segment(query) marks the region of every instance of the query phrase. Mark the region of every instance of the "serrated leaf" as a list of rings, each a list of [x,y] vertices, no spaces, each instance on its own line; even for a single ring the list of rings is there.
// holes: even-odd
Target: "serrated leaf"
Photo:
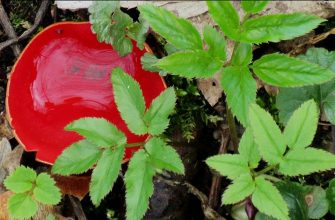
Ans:
[[[335,168],[335,156],[332,154],[323,150],[313,148],[309,148],[303,149],[299,148],[297,149],[293,149],[288,152],[285,156],[281,163],[280,162],[279,171],[283,174],[289,176],[306,175],[315,172],[324,171],[329,170]]]
[[[256,82],[252,76],[248,68],[240,66],[231,66],[224,68],[223,73],[221,76],[221,84],[225,93],[226,93],[228,105],[231,109],[233,113],[242,124],[246,126],[248,119],[248,112],[250,104],[255,102],[256,98]]]
[[[119,112],[120,112],[122,118],[126,123],[131,132],[138,135],[142,135],[147,133],[147,127],[143,119],[145,110],[145,102],[139,83],[132,78],[131,76],[126,73],[120,68],[115,68],[112,72],[111,76],[111,80],[113,85],[114,98]]]
[[[326,195],[329,205],[329,210],[332,215],[335,215],[335,179],[332,179],[329,183],[329,185],[327,189],[326,190]]]
[[[157,137],[153,137],[144,146],[146,151],[148,152],[151,163],[157,168],[160,169],[164,169],[180,174],[184,174],[184,167],[183,163],[175,149],[168,145],[161,139]]]
[[[256,1],[242,0],[241,5],[244,11],[245,11],[249,13],[257,13],[261,11],[267,6],[268,2],[269,1]]]
[[[234,40],[238,40],[239,38],[239,33],[240,23],[239,16],[236,10],[230,1],[207,1],[208,8],[210,15],[214,21],[218,24],[225,35]]]
[[[255,188],[255,184],[250,174],[250,173],[246,174],[243,174],[234,180],[232,184],[228,186],[228,187],[223,194],[222,199],[222,204],[234,204],[239,202],[246,198],[248,196],[252,194]]]
[[[55,182],[49,175],[45,173],[42,173],[37,176],[36,183],[35,187],[33,191],[33,195],[36,200],[41,203],[51,205],[55,205],[59,203],[61,199],[61,195],[60,191],[58,187],[56,187]]]
[[[94,145],[90,142],[86,140],[82,140],[74,143],[64,150],[60,156],[56,160],[52,168],[52,173],[55,173],[63,175],[79,174],[85,172],[95,164],[101,156],[102,152],[98,147]]]
[[[224,36],[212,27],[208,25],[207,24],[204,28],[203,36],[206,43],[209,47],[208,52],[211,56],[215,57],[223,61],[226,60],[226,42]]]
[[[252,195],[252,201],[254,205],[259,211],[263,213],[281,220],[289,220],[288,212],[288,208],[283,198],[280,194],[276,187],[273,186],[272,183],[264,179],[264,178],[260,176],[255,178],[255,185],[256,183],[255,189]]]
[[[96,206],[98,206],[103,198],[111,191],[120,171],[123,157],[125,151],[124,147],[118,147],[113,150],[109,149],[104,150],[104,151],[95,168],[93,171],[90,186],[90,196],[92,203]]]
[[[276,218],[274,218],[264,214],[265,213],[257,212],[256,217],[255,215],[255,220],[276,220]]]
[[[149,25],[140,15],[139,20],[141,22],[136,22],[131,25],[128,29],[127,36],[128,36],[133,39],[137,42],[137,47],[142,50],[144,49],[144,43],[146,39],[146,33],[147,33],[149,29]]]
[[[240,175],[249,173],[250,172],[246,159],[242,156],[240,155],[225,154],[221,155],[218,155],[207,158],[206,163],[209,167],[215,170],[221,174],[223,176],[227,176],[228,178],[233,180],[240,176]]]
[[[288,207],[290,220],[308,220],[308,212],[307,205],[305,201],[304,192],[302,186],[297,183],[284,181],[280,181],[275,184],[276,188],[277,188],[284,199]]]
[[[252,133],[251,128],[247,128],[242,136],[240,141],[238,150],[240,155],[244,157],[245,157],[248,162],[250,167],[253,168],[257,168],[258,164],[261,159],[257,146]]]
[[[20,219],[24,219],[32,217],[36,213],[37,209],[37,204],[32,198],[30,195],[22,193],[18,193],[20,194],[15,194],[10,197],[8,201],[8,208],[10,216],[14,218]]]
[[[105,119],[99,118],[89,117],[91,118],[81,118],[74,121],[69,124],[65,127],[65,130],[70,131],[74,131],[78,133],[88,139],[92,143],[102,147],[107,147],[124,145],[127,142],[126,137],[123,132],[122,132],[114,125]]]
[[[169,121],[168,117],[172,112],[175,106],[176,102],[176,95],[173,87],[170,87],[164,91],[157,97],[153,100],[149,108],[145,114],[144,119],[148,127],[148,133],[152,135],[158,135],[164,132],[164,131],[167,127],[169,123]]]
[[[256,143],[259,149],[260,153],[264,160],[273,165],[278,164],[282,159],[284,153],[286,149],[286,144],[283,136],[279,128],[275,122],[270,114],[256,104],[252,104],[249,110],[249,116],[250,126],[252,130]]]
[[[232,56],[231,64],[237,66],[247,66],[252,60],[252,55],[253,57],[252,50],[252,45],[247,43],[238,43],[237,47],[236,47],[235,51]]]
[[[152,180],[155,173],[155,169],[151,164],[150,159],[143,149],[135,153],[129,163],[128,169],[125,175],[126,193],[126,202],[127,208],[126,213],[127,219],[138,220],[142,219],[149,205],[149,199],[153,193],[153,189],[154,191]]]
[[[133,47],[131,40],[126,36],[128,32],[129,28],[133,27],[133,21],[131,17],[125,13],[120,10],[119,6],[119,2],[115,1],[102,1],[100,2],[94,2],[89,9],[90,15],[90,19],[92,32],[97,34],[97,38],[100,42],[104,42],[113,45],[114,49],[118,51],[121,56],[125,56],[131,52]]]
[[[145,53],[141,58],[141,64],[143,69],[152,72],[159,72],[161,69],[155,66],[154,66],[159,60],[156,56],[150,53]]]
[[[301,86],[317,84],[323,83],[330,80],[334,77],[334,73],[328,69],[314,63],[311,63],[307,61],[296,58],[290,57],[286,55],[282,54],[270,54],[262,57],[258,60],[253,63],[252,67],[256,75],[261,79],[267,83],[271,85],[284,87]]]
[[[335,91],[335,81],[333,78],[332,80],[320,85],[311,86],[295,88],[281,88],[279,93],[277,97],[276,104],[279,110],[279,118],[281,122],[286,123],[293,112],[297,108],[305,101],[313,98],[317,102],[321,109],[325,113],[327,118],[330,122],[335,124],[334,114],[333,99],[333,94]],[[300,55],[299,58],[307,61],[315,63],[321,66],[330,70],[335,74],[335,52],[329,52],[323,48],[310,48],[305,55]]]
[[[221,69],[222,63],[218,60],[209,55],[208,51],[190,51],[188,52],[178,52],[171,55],[165,57],[158,62],[156,66],[174,75],[178,75],[183,77],[192,78],[196,77],[197,78],[203,78],[212,76]]]
[[[303,148],[309,146],[312,142],[317,128],[318,120],[318,110],[316,104],[313,100],[309,100],[303,104],[296,110],[294,112],[287,124],[283,133],[287,144],[291,149],[299,148]]]
[[[33,184],[35,181],[37,176],[35,171],[28,167],[20,166],[4,180],[4,186],[9,190],[15,193],[23,193],[28,191],[32,189],[33,188]]]
[[[310,197],[310,199],[308,199],[312,202],[308,205],[308,218],[311,219],[320,219],[327,214],[327,213],[329,209],[329,205],[328,201],[326,197],[326,191],[322,188],[319,186],[309,186],[305,187],[307,188],[305,197]]]
[[[274,42],[278,42],[282,40],[287,40],[295,38],[303,35],[315,29],[318,25],[326,20],[320,18],[314,15],[310,15],[303,13],[294,13],[292,14],[283,14],[267,15],[254,18],[250,19],[243,23],[242,28],[240,39],[242,42],[253,43]]]
[[[187,20],[182,18],[178,18],[175,14],[163,8],[147,4],[139,6],[139,10],[144,19],[148,21],[153,30],[162,36],[170,43],[180,49],[191,50],[202,49],[202,43],[200,35],[196,28],[195,28],[191,22]]]

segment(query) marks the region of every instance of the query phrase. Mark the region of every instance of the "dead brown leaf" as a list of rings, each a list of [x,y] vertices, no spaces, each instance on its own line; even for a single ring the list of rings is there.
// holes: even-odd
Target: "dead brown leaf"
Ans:
[[[90,176],[66,176],[52,175],[55,180],[57,185],[60,189],[63,195],[64,194],[71,195],[78,198],[80,200],[81,200],[85,197],[89,190],[89,188]]]
[[[8,208],[7,207],[7,202],[9,198],[13,193],[9,191],[7,191],[1,194],[0,195],[0,220],[9,220]]]

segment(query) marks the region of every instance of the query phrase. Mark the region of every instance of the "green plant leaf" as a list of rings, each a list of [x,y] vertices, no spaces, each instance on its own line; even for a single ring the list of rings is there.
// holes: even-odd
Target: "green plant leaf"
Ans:
[[[247,43],[238,43],[238,44],[232,57],[231,64],[237,66],[247,66],[252,60],[252,45]]]
[[[279,128],[275,122],[270,114],[256,104],[252,104],[249,110],[249,114],[250,126],[252,130],[256,143],[259,149],[260,153],[264,160],[273,165],[277,164],[282,161],[283,155],[286,149],[286,144],[283,136]]]
[[[253,43],[262,43],[271,41],[272,42],[278,42],[282,40],[287,40],[295,38],[303,35],[315,29],[318,25],[326,20],[320,18],[314,15],[310,15],[303,13],[294,13],[292,14],[283,14],[267,15],[254,18],[250,19],[243,23],[242,28],[240,39],[242,42]]]
[[[92,143],[102,147],[107,147],[124,145],[127,142],[126,137],[123,132],[122,132],[114,125],[105,119],[102,118],[87,117],[81,118],[72,122],[65,127],[65,130],[70,131],[74,131],[78,133],[88,139]]]
[[[175,106],[176,102],[176,95],[173,87],[170,87],[164,91],[157,97],[153,100],[149,108],[145,114],[144,119],[148,127],[148,133],[152,135],[158,135],[164,132],[167,127],[168,127],[169,121],[168,117],[172,112]]]
[[[329,205],[329,210],[332,215],[335,215],[335,178],[333,179],[329,182],[329,185],[327,189],[326,190],[326,195]]]
[[[183,18],[179,18],[171,12],[165,9],[151,5],[148,4],[139,6],[139,10],[144,19],[148,21],[153,30],[162,36],[170,43],[180,49],[191,50],[202,49],[202,43],[200,35],[196,28],[195,28],[191,22]]]
[[[134,27],[132,18],[128,15],[120,10],[119,6],[119,2],[115,1],[110,2],[108,1],[101,1],[99,2],[94,2],[89,9],[90,15],[90,19],[92,32],[97,34],[97,38],[100,42],[104,42],[113,45],[114,49],[118,51],[121,56],[125,56],[131,52],[133,47],[131,40],[127,37],[127,33],[130,33],[133,37],[136,31],[131,29]],[[143,40],[138,37],[138,40]]]
[[[46,219],[47,220],[56,220],[55,216],[51,214],[49,214]]]
[[[261,160],[261,157],[259,153],[258,148],[254,140],[253,134],[252,133],[251,128],[247,128],[242,136],[240,141],[238,150],[240,155],[244,157],[245,157],[248,162],[250,167],[253,168],[257,168],[258,165],[260,160]]]
[[[9,213],[12,218],[22,219],[26,219],[31,217],[36,214],[37,208],[37,204],[32,198],[30,195],[23,193],[18,193],[20,194],[15,194],[10,197],[8,201],[8,207]]]
[[[306,201],[309,200],[311,204],[308,204],[308,218],[311,219],[320,219],[326,215],[329,209],[329,204],[327,199],[326,192],[324,189],[319,186],[307,186],[306,189],[306,193],[305,198],[307,198]]]
[[[155,168],[150,164],[150,159],[143,149],[135,153],[129,163],[128,169],[125,175],[126,193],[126,202],[127,208],[126,213],[127,219],[138,220],[142,219],[149,205],[149,199],[153,193],[153,189],[154,191],[152,180],[155,173]]]
[[[214,58],[206,51],[190,51],[188,52],[178,52],[160,59],[156,66],[174,75],[178,75],[183,77],[192,78],[196,77],[197,78],[203,78],[212,76],[221,69],[222,63],[218,60]]]
[[[36,178],[36,172],[32,169],[28,167],[20,166],[4,180],[4,186],[9,190],[15,193],[23,193],[29,191],[33,188],[33,183],[35,182]]]
[[[39,202],[45,204],[51,205],[55,205],[59,203],[61,199],[61,194],[59,189],[55,184],[55,183],[54,179],[49,176],[49,175],[45,173],[42,173],[37,176],[36,183],[36,185],[33,191],[34,198]]]
[[[141,22],[136,22],[131,25],[128,29],[127,35],[131,38],[135,40],[137,43],[137,47],[142,50],[144,49],[144,43],[146,39],[146,35],[149,29],[149,25],[140,15],[139,20]]]
[[[214,21],[218,24],[225,35],[234,40],[239,40],[239,33],[240,23],[239,16],[236,10],[230,1],[207,1],[207,3],[210,15]]]
[[[125,149],[124,147],[116,147],[114,150],[110,149],[106,149],[103,153],[97,164],[97,165],[93,171],[90,186],[90,195],[92,202],[95,206],[98,206],[103,198],[110,192],[114,184],[117,179],[119,172],[121,168],[122,160],[124,155]]]
[[[255,220],[276,220],[276,218],[274,218],[264,214],[265,213],[257,212],[256,217],[255,215]]]
[[[234,204],[239,202],[246,198],[248,196],[252,194],[255,188],[255,184],[249,172],[248,174],[243,174],[234,180],[232,184],[228,186],[228,187],[223,194],[222,199],[222,204],[228,205],[229,204]]]
[[[335,76],[333,72],[328,69],[316,64],[303,60],[296,58],[290,57],[286,55],[282,54],[270,54],[262,57],[258,60],[253,63],[252,67],[256,75],[261,79],[267,83],[271,85],[284,87],[301,86],[323,83],[330,80]]]
[[[317,128],[318,120],[318,110],[316,104],[313,100],[309,100],[300,106],[293,114],[289,120],[286,126],[283,134],[287,144],[290,148],[294,149],[299,148],[303,148],[309,146],[312,142]]]
[[[242,156],[240,155],[225,154],[221,155],[218,155],[210,157],[206,159],[206,164],[210,167],[218,172],[223,176],[227,176],[228,178],[233,180],[239,177],[240,175],[249,173],[250,172],[246,159]]]
[[[184,165],[175,149],[170,146],[169,146],[161,139],[157,137],[153,137],[144,146],[146,151],[148,152],[151,163],[157,168],[160,169],[164,169],[180,174],[184,174]]]
[[[209,46],[208,53],[212,56],[224,61],[226,60],[226,42],[224,36],[212,27],[208,25],[207,24],[204,28],[204,32],[203,32],[205,43]]]
[[[285,181],[280,181],[275,184],[276,188],[277,188],[284,199],[288,207],[290,220],[308,220],[308,209],[305,200],[303,187],[297,183]]]
[[[272,183],[264,179],[264,178],[260,176],[255,178],[255,185],[256,183],[255,189],[252,195],[252,201],[256,208],[261,212],[265,214],[276,218],[282,220],[289,220],[289,213],[288,208],[283,198],[280,194],[276,187],[272,185]]]
[[[141,61],[142,67],[143,69],[152,72],[157,72],[161,71],[161,69],[153,65],[159,61],[159,60],[156,56],[150,53],[146,53],[141,57]]]
[[[323,150],[312,148],[296,148],[298,149],[293,149],[288,152],[285,156],[281,163],[280,162],[279,171],[283,174],[289,176],[306,175],[315,172],[324,171],[329,170],[335,168],[335,156],[332,154]]]
[[[332,80],[320,85],[309,86],[296,88],[281,88],[279,93],[277,97],[276,104],[279,110],[279,118],[281,122],[286,123],[293,112],[297,108],[306,100],[313,99],[317,102],[321,112],[324,112],[327,118],[330,122],[335,124],[334,114],[335,110],[334,109],[333,104],[335,89],[335,81],[333,78]],[[329,52],[323,48],[310,48],[305,55],[300,55],[299,58],[319,65],[330,70],[335,74],[335,52]]]
[[[137,81],[134,80],[131,76],[126,73],[120,68],[115,68],[112,72],[111,76],[111,80],[113,85],[114,97],[119,112],[120,112],[121,116],[126,123],[131,132],[138,135],[142,135],[147,133],[147,127],[143,119],[145,110],[145,102],[140,86]]]
[[[269,1],[256,1],[242,0],[241,5],[244,11],[250,13],[257,13],[261,11],[267,6],[268,2]]]
[[[242,124],[246,126],[248,119],[248,112],[250,104],[255,102],[256,98],[256,82],[249,71],[247,67],[234,66],[231,66],[224,68],[223,73],[221,77],[221,84],[226,94],[228,104],[231,109],[233,113]]]
[[[74,143],[64,150],[60,156],[56,160],[52,168],[52,173],[55,173],[63,175],[79,174],[85,172],[95,164],[101,156],[102,152],[101,150],[90,142],[86,140],[82,140]]]

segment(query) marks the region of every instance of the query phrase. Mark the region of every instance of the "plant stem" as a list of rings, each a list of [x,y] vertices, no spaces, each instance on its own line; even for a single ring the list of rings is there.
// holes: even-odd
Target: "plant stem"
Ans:
[[[273,182],[278,182],[282,180],[278,178],[270,175],[263,174],[262,176],[266,179],[267,179]]]
[[[270,171],[278,166],[276,165],[272,165],[267,167],[265,167],[262,171],[261,169],[258,173],[257,171],[254,176],[256,177],[264,174],[268,172],[269,171]]]
[[[234,152],[237,152],[238,150],[238,144],[239,142],[237,134],[236,126],[235,122],[234,117],[227,103],[226,104],[227,118],[229,130],[231,137],[232,142],[234,150]]]
[[[135,143],[126,144],[125,146],[126,148],[137,147],[144,146],[146,142],[137,142]]]

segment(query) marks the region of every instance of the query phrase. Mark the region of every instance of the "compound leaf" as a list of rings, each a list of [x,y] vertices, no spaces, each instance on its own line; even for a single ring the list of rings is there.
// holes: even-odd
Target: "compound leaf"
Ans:
[[[232,57],[231,64],[237,66],[247,66],[252,60],[252,45],[247,43],[241,43],[243,42],[239,43],[238,44]]]
[[[29,191],[33,188],[33,183],[35,182],[36,178],[36,172],[32,169],[28,167],[20,166],[4,180],[4,184],[7,189],[15,193],[23,193]]]
[[[144,146],[149,155],[151,162],[156,168],[160,169],[164,169],[180,174],[184,174],[184,166],[177,152],[172,147],[167,145],[163,140],[157,137],[153,137]]]
[[[206,51],[189,51],[187,52],[177,52],[171,55],[165,57],[158,62],[156,66],[174,75],[178,75],[183,77],[192,78],[196,77],[201,78],[209,77],[213,75],[221,69],[222,63],[218,60],[214,58]]]
[[[287,40],[295,38],[303,35],[311,31],[315,28],[321,23],[325,21],[325,20],[313,15],[309,15],[304,13],[295,13],[291,14],[283,14],[267,15],[254,18],[250,19],[243,23],[242,28],[240,39],[242,42],[253,43],[262,43],[270,41],[273,42],[278,42],[282,40]]]
[[[117,146],[122,145],[126,143],[126,138],[123,132],[122,132],[114,125],[105,119],[101,118],[89,117],[91,118],[81,118],[72,122],[65,127],[65,130],[70,131],[74,131],[78,133],[86,138],[91,142],[96,145],[104,147]]]
[[[192,24],[191,22],[183,18],[179,18],[171,12],[163,8],[147,4],[139,6],[140,12],[144,19],[148,21],[153,30],[162,36],[170,43],[180,49],[191,50],[202,49],[202,43],[200,35],[196,28]]]
[[[261,11],[267,6],[268,2],[269,1],[256,1],[242,0],[241,7],[242,5],[243,10],[249,13],[257,13]]]
[[[243,174],[239,177],[234,180],[232,184],[228,186],[228,187],[223,194],[222,199],[222,204],[234,204],[239,202],[246,198],[248,196],[252,194],[255,188],[255,184],[250,174],[249,173],[247,174]]]
[[[247,67],[233,66],[228,67],[224,68],[223,73],[221,77],[221,84],[226,94],[229,107],[231,108],[233,113],[242,124],[246,126],[248,119],[248,112],[250,104],[255,102],[256,98],[256,82],[253,78]]]
[[[239,38],[239,33],[240,23],[239,16],[236,10],[230,1],[207,1],[207,3],[210,15],[214,21],[218,24],[225,35],[234,40],[238,40]]]
[[[60,191],[58,187],[56,187],[54,179],[49,176],[49,175],[45,173],[42,173],[37,176],[36,183],[36,185],[33,191],[34,198],[39,202],[45,204],[51,205],[55,205],[59,203],[61,199],[61,195]]]
[[[212,56],[217,58],[223,61],[226,60],[226,42],[224,36],[212,27],[208,25],[206,25],[204,29],[204,34],[203,32],[205,43],[209,46],[208,53]]]
[[[164,91],[157,97],[153,100],[149,108],[145,114],[144,119],[148,127],[148,133],[152,135],[158,135],[164,132],[164,131],[167,127],[169,123],[169,121],[168,117],[172,112],[175,106],[176,100],[176,95],[174,89],[175,88],[170,87]]]
[[[134,80],[131,76],[126,73],[120,68],[115,68],[112,72],[111,76],[111,80],[113,85],[114,97],[119,112],[120,112],[121,116],[126,123],[130,131],[138,135],[142,135],[147,133],[147,127],[143,119],[145,110],[145,102],[140,86],[137,81]]]
[[[302,148],[306,147],[311,144],[315,134],[317,128],[318,118],[318,110],[316,104],[313,100],[309,100],[300,106],[293,114],[289,120],[287,124],[283,133],[287,144],[291,148]]]
[[[52,168],[52,172],[63,175],[79,174],[85,172],[95,164],[101,156],[102,152],[101,150],[90,142],[86,140],[82,140],[77,142],[76,142],[71,145],[63,151],[61,155],[57,158]]]
[[[139,20],[141,22],[136,22],[131,25],[128,30],[127,34],[130,38],[134,39],[137,43],[137,47],[142,50],[144,49],[144,45],[146,38],[146,33],[147,33],[149,29],[149,25],[140,15]]]
[[[311,63],[307,61],[296,58],[290,57],[286,55],[282,54],[270,54],[262,57],[258,60],[253,63],[252,67],[256,75],[261,79],[267,83],[271,85],[283,87],[302,86],[315,84],[319,84],[330,80],[335,76],[333,72],[328,69],[314,63]]]
[[[323,150],[312,148],[296,148],[298,149],[293,149],[288,152],[285,156],[281,163],[280,162],[279,170],[282,174],[290,176],[305,175],[315,172],[330,170],[330,169],[335,168],[335,156],[332,154]]]
[[[247,128],[242,136],[240,141],[238,150],[240,154],[241,155],[246,158],[251,168],[255,168],[259,165],[258,164],[261,159],[261,157],[259,153],[258,148],[255,141],[252,133],[251,128]]]
[[[120,171],[123,157],[125,151],[124,147],[117,147],[113,150],[111,149],[105,149],[95,168],[93,171],[90,186],[90,196],[93,204],[98,206],[103,198],[111,191]]]
[[[249,110],[249,114],[250,126],[252,130],[253,134],[261,155],[265,161],[266,161],[270,164],[278,164],[282,159],[282,157],[286,149],[286,144],[282,133],[270,114],[256,104],[252,104]]]
[[[152,180],[155,173],[155,168],[151,165],[149,156],[145,152],[144,150],[140,150],[135,153],[131,159],[129,163],[128,169],[125,175],[126,193],[126,202],[127,208],[126,213],[127,219],[138,220],[142,219],[149,205],[149,199],[153,193],[153,189],[154,191]]]
[[[241,155],[223,154],[225,155],[218,155],[210,157],[206,160],[206,164],[210,167],[218,172],[223,176],[227,176],[228,178],[233,180],[240,176],[240,175],[250,173],[249,168],[246,159]]]
[[[252,201],[256,208],[261,212],[267,215],[283,220],[289,220],[289,213],[288,208],[283,198],[276,187],[272,185],[272,183],[264,179],[264,178],[260,176],[255,178],[255,189],[252,195]]]
[[[18,193],[20,194],[15,194],[10,197],[8,201],[8,208],[10,216],[14,218],[22,219],[26,219],[31,217],[36,214],[37,208],[37,202],[33,200],[33,198],[29,195],[25,193]]]

